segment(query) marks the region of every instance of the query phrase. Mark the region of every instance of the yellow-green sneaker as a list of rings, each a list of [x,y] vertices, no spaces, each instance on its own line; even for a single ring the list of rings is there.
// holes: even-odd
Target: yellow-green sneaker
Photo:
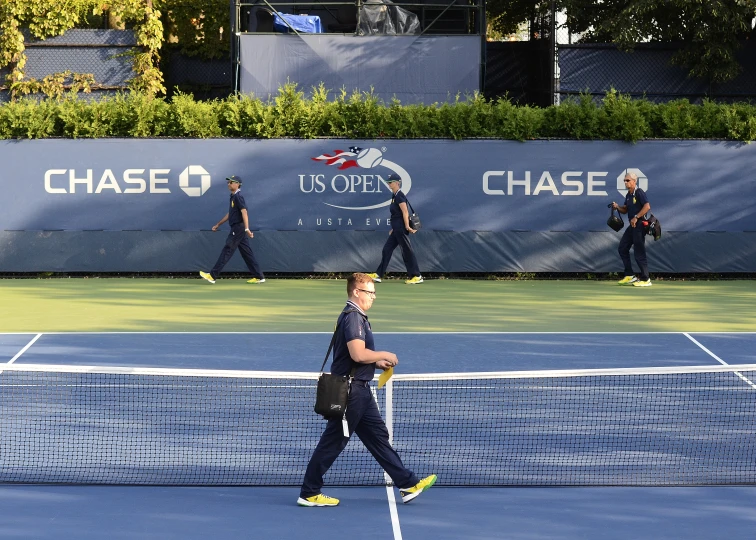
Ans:
[[[382,280],[381,279],[377,274],[378,273],[366,273],[366,275],[370,277],[373,281],[377,283],[381,283]]]
[[[248,279],[247,283],[252,284],[260,284],[265,282],[266,281],[265,278],[253,278],[249,280]]]
[[[423,282],[424,281],[422,276],[416,276],[412,278],[405,281],[406,284],[418,284]]]
[[[337,506],[340,501],[335,498],[327,496],[321,493],[310,497],[305,498],[299,497],[296,503],[300,506],[307,507],[326,507]]]
[[[650,279],[646,280],[637,280],[631,284],[635,287],[650,287],[652,284]]]
[[[215,283],[215,280],[211,274],[206,272],[200,271],[199,274],[201,277],[211,283]]]
[[[399,490],[402,497],[402,502],[406,504],[428,489],[433,486],[437,479],[437,475],[433,474],[421,480],[415,485],[409,488]]]
[[[638,278],[635,276],[625,276],[625,277],[618,281],[618,285],[629,285],[634,283],[638,281]]]

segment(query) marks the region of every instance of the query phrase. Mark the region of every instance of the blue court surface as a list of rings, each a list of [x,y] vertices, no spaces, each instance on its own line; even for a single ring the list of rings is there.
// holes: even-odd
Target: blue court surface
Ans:
[[[342,500],[338,508],[300,508],[295,504],[299,489],[288,487],[187,487],[0,485],[0,538],[142,538],[194,540],[235,538],[381,539],[468,538],[557,539],[669,539],[756,538],[756,486],[676,487],[435,487],[408,505],[402,505],[396,490],[384,487],[335,487],[325,491]],[[398,353],[400,363],[396,373],[426,373],[756,364],[756,333],[616,333],[376,333],[376,347]],[[47,334],[0,334],[0,369],[7,363],[317,372],[331,336],[324,333],[55,333]]]

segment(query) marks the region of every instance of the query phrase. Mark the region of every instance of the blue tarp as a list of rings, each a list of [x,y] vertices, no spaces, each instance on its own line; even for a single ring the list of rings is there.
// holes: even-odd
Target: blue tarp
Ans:
[[[294,28],[297,32],[306,33],[323,33],[320,17],[316,16],[281,14],[282,17],[287,21],[289,25],[281,19],[278,14],[274,14],[274,29],[279,32],[286,33],[292,32],[290,26]]]

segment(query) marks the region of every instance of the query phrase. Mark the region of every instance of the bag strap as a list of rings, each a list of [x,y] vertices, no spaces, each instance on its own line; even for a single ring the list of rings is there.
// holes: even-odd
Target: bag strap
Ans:
[[[335,338],[341,324],[337,323],[336,329],[335,329],[326,354],[322,365],[320,369],[321,374],[324,370],[325,366],[333,348],[335,342]],[[356,309],[351,309],[343,312],[345,315],[354,312],[360,312]],[[351,369],[350,377],[353,378],[356,371],[356,365]]]
[[[411,204],[405,194],[405,196],[406,202],[409,208],[411,213],[410,215],[414,214],[414,209],[413,209]],[[394,202],[395,194],[392,194],[392,203]]]

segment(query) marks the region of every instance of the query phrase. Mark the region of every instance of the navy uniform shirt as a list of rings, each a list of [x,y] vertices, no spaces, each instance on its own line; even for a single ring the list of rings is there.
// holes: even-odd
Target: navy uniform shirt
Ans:
[[[627,208],[627,215],[631,218],[639,214],[642,208],[648,201],[648,199],[645,193],[642,189],[636,187],[634,194],[626,193],[625,204]]]
[[[406,195],[399,189],[392,197],[390,208],[391,220],[391,226],[393,230],[406,231],[402,211],[399,205],[401,202],[407,203]]]
[[[244,223],[241,211],[243,209],[247,209],[247,206],[243,196],[240,190],[237,190],[236,193],[230,196],[229,210],[228,213],[229,217],[228,219],[229,223],[232,228]]]
[[[359,339],[365,342],[366,349],[374,350],[374,341],[372,331],[366,315],[357,305],[348,301],[338,320],[339,330],[336,335],[334,345],[334,357],[331,369],[332,374],[343,376],[349,375],[353,367],[356,366],[355,379],[365,381],[369,381],[373,379],[375,371],[375,363],[365,364],[354,362],[349,353],[347,343],[355,339]],[[351,313],[344,313],[350,310],[359,310]]]

